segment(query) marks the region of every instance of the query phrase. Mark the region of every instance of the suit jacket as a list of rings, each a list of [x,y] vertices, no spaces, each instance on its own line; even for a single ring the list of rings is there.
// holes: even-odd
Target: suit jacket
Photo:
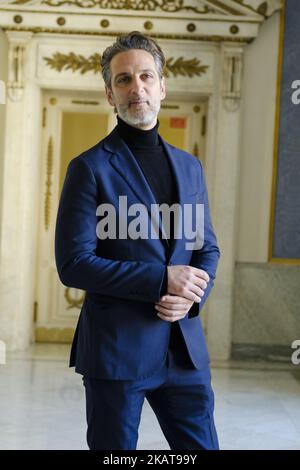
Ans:
[[[154,304],[159,301],[166,265],[190,265],[206,270],[211,278],[200,303],[202,307],[212,287],[220,254],[210,219],[206,185],[201,164],[195,157],[170,145],[159,137],[171,165],[176,182],[180,205],[204,203],[204,242],[202,248],[194,250],[187,249],[185,236],[172,242],[159,238],[114,238],[98,239],[95,229],[99,220],[96,213],[98,205],[107,203],[115,207],[118,221],[126,216],[119,207],[119,196],[126,196],[128,205],[142,203],[150,210],[151,205],[156,203],[151,190],[137,162],[115,128],[105,139],[70,162],[62,191],[57,218],[55,240],[55,251],[57,268],[61,282],[67,286],[85,290],[86,294],[78,322],[71,350],[70,366],[75,366],[77,372],[89,377],[97,378],[134,380],[149,377],[161,367],[167,355],[171,324],[158,318]],[[208,366],[209,358],[199,315],[199,304],[195,303],[185,318],[178,322],[191,360],[197,369]]]

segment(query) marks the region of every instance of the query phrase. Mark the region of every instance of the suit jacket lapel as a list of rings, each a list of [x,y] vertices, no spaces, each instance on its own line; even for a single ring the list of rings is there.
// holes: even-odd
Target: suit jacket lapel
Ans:
[[[177,218],[177,222],[173,232],[179,234],[180,238],[174,240],[171,246],[171,257],[177,251],[182,251],[182,244],[186,242],[184,227],[184,204],[190,204],[195,201],[194,197],[197,190],[195,183],[191,180],[189,167],[186,163],[186,159],[182,157],[182,153],[180,150],[173,147],[166,142],[160,137],[161,142],[166,153],[169,159],[177,187],[178,203],[180,205],[182,212],[182,219]]]
[[[138,198],[145,206],[147,209],[150,216],[151,214],[151,206],[156,204],[156,200],[146,179],[140,167],[135,158],[126,144],[120,136],[115,128],[109,136],[105,140],[104,147],[112,153],[110,160],[111,164],[121,176],[125,179],[127,183]],[[157,213],[157,220],[159,220],[159,226],[153,226],[156,233],[161,232],[165,235],[163,241],[168,247],[169,245],[164,228],[162,224],[161,217]]]

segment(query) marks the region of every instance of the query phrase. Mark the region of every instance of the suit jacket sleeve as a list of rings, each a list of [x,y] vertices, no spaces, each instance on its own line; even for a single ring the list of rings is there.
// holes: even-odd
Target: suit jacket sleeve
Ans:
[[[57,217],[55,237],[55,253],[57,269],[60,279],[64,285],[88,291],[118,298],[150,302],[157,302],[160,297],[160,293],[165,271],[165,265],[147,262],[113,260],[97,256],[96,251],[98,241],[96,231],[97,220],[96,211],[99,201],[97,185],[94,174],[83,157],[78,157],[72,160],[68,168],[61,196]]]
[[[197,316],[202,308],[208,297],[214,284],[214,280],[216,276],[216,272],[220,254],[211,220],[209,208],[208,196],[203,167],[198,159],[197,161],[200,166],[200,195],[198,203],[204,204],[204,242],[201,249],[193,251],[190,263],[191,266],[201,269],[207,272],[210,278],[210,280],[204,294],[199,304],[195,302],[188,313],[188,317],[191,318]]]

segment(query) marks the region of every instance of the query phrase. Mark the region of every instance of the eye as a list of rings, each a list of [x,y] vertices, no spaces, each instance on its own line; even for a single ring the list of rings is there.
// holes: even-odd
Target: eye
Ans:
[[[142,79],[152,79],[153,77],[151,73],[145,73],[142,75]]]
[[[130,81],[130,77],[128,76],[123,76],[117,79],[117,84],[125,84],[129,82]]]

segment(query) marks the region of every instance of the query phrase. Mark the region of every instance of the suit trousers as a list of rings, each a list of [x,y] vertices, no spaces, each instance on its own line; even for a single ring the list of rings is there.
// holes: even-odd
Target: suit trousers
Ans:
[[[179,364],[174,351],[169,347],[167,359],[160,370],[148,378],[140,380],[112,380],[83,377],[86,395],[87,431],[87,440],[90,450],[136,450],[138,438],[138,431],[144,399],[146,398],[158,419],[159,424],[171,450],[217,450],[219,446],[213,417],[214,407],[214,395],[211,385],[211,376],[209,366],[202,371],[188,366],[187,362]]]

